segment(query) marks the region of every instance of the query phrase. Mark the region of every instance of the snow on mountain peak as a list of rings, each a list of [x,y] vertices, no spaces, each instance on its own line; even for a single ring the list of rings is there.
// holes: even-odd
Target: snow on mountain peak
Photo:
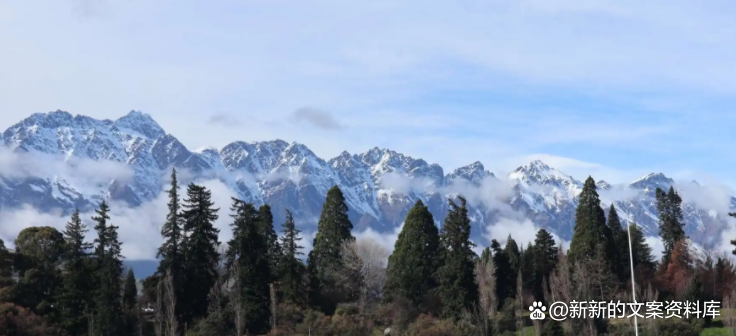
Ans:
[[[596,182],[596,185],[597,189],[602,190],[608,190],[612,188],[612,185],[607,182],[604,180],[600,180]]]
[[[664,174],[660,173],[651,173],[629,184],[629,188],[639,189],[647,191],[653,191],[657,188],[667,189],[674,184],[674,180],[665,176]]]
[[[148,114],[137,111],[130,111],[129,113],[115,121],[114,126],[119,129],[124,131],[127,130],[132,130],[150,139],[157,139],[165,135],[164,131],[158,123]]]
[[[482,163],[478,161],[470,164],[462,167],[456,168],[452,173],[448,174],[445,178],[446,184],[450,184],[460,178],[464,179],[476,185],[480,185],[484,178],[489,176],[494,177],[493,173],[487,171]]]

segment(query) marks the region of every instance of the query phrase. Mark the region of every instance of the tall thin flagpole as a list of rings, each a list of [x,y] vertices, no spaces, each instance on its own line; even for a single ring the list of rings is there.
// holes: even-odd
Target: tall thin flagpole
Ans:
[[[634,303],[636,303],[635,292],[634,266],[633,265],[633,255],[631,239],[630,231],[632,223],[627,225],[627,230],[629,249],[630,260],[631,274],[632,296]],[[638,336],[638,322],[636,314],[634,316],[635,331],[635,335]]]

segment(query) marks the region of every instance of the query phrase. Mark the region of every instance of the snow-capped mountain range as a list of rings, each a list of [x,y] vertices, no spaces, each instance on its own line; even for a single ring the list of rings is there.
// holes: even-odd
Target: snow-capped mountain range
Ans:
[[[60,111],[34,114],[9,128],[0,135],[0,210],[30,205],[40,211],[61,210],[68,214],[75,208],[90,209],[106,198],[124,202],[133,207],[149,202],[165,190],[170,167],[176,167],[186,179],[219,179],[242,199],[259,204],[267,203],[272,206],[276,223],[282,222],[285,209],[291,209],[303,229],[314,229],[327,191],[333,185],[339,185],[346,198],[356,230],[371,229],[381,232],[393,232],[402,222],[410,207],[419,199],[428,205],[440,226],[448,207],[447,198],[460,194],[468,198],[476,241],[486,233],[485,228],[504,218],[518,221],[529,220],[567,240],[572,238],[575,208],[583,182],[553,168],[538,160],[517,168],[507,176],[497,177],[477,161],[446,174],[443,167],[387,149],[374,148],[359,154],[343,153],[328,160],[318,157],[306,145],[278,140],[258,142],[233,142],[221,148],[188,149],[172,135],[165,132],[149,115],[134,111],[116,120],[101,120]],[[660,173],[652,173],[628,184],[612,185],[604,181],[596,182],[606,210],[613,201],[623,222],[637,222],[649,236],[657,234],[657,216],[654,191],[657,187],[668,188],[676,182]],[[686,231],[694,241],[707,246],[725,228],[727,213],[685,202]],[[731,209],[736,208],[736,199],[728,195]]]

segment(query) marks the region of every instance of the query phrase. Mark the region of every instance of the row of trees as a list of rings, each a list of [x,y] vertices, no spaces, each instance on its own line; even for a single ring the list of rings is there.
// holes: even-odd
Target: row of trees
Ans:
[[[190,182],[182,199],[175,169],[168,192],[168,214],[160,231],[164,241],[158,250],[159,265],[156,273],[144,280],[139,293],[132,270],[124,274],[118,228],[110,222],[108,205],[103,201],[92,218],[97,236],[91,243],[86,239],[87,228],[76,211],[62,233],[48,226],[23,229],[15,241],[15,254],[0,246],[0,334],[29,335],[140,335],[174,336],[185,335],[368,335],[390,326],[392,335],[507,335],[526,330],[536,335],[597,334],[631,334],[632,325],[598,318],[542,323],[525,318],[532,301],[630,300],[631,269],[636,280],[638,301],[691,300],[715,300],[734,305],[736,267],[726,256],[709,256],[703,260],[692,257],[683,228],[681,198],[674,189],[656,191],[660,233],[665,249],[662,260],[655,261],[642,231],[633,223],[625,231],[613,205],[604,213],[592,178],[587,179],[579,199],[573,238],[567,252],[546,229],[539,229],[533,242],[521,247],[510,235],[501,242],[494,238],[478,257],[470,240],[471,222],[464,197],[448,200],[450,207],[440,230],[428,208],[419,200],[409,211],[392,253],[371,240],[355,240],[344,196],[337,186],[328,190],[311,251],[306,257],[306,265],[301,259],[300,232],[288,210],[280,239],[275,232],[271,208],[233,199],[230,206],[232,237],[228,242],[219,242],[219,231],[214,225],[219,213],[207,188]],[[643,320],[646,335],[697,335],[704,326],[701,320],[668,320],[664,321]],[[736,316],[726,316],[723,322],[736,324]],[[629,233],[634,265],[629,263]]]

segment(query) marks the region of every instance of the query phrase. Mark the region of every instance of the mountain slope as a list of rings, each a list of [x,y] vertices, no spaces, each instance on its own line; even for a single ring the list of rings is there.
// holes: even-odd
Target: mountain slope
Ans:
[[[429,206],[439,226],[447,210],[446,198],[464,194],[469,200],[472,219],[478,224],[473,226],[473,239],[483,244],[487,226],[504,219],[520,222],[526,218],[568,240],[572,237],[575,209],[582,182],[537,160],[518,168],[505,177],[496,177],[477,161],[446,174],[441,166],[386,149],[373,148],[363,153],[353,154],[346,152],[327,160],[319,157],[304,145],[277,140],[250,143],[237,141],[218,149],[208,148],[191,151],[172,135],[165,132],[149,115],[134,110],[117,120],[98,120],[61,111],[33,114],[0,134],[0,141],[7,168],[0,171],[0,210],[30,205],[41,211],[61,210],[67,214],[75,208],[88,209],[106,198],[124,202],[133,208],[153,199],[162,192],[170,167],[178,167],[185,179],[219,179],[240,198],[257,204],[268,203],[273,207],[276,224],[283,221],[284,208],[292,210],[304,230],[313,231],[327,190],[333,185],[339,185],[344,193],[350,210],[349,214],[357,230],[370,229],[381,232],[392,232],[399,226],[410,207],[419,199]],[[657,235],[656,203],[653,196],[656,187],[667,188],[678,183],[660,173],[652,173],[627,185],[612,185],[604,181],[597,181],[604,207],[615,205],[623,222],[637,222],[650,235]],[[697,242],[708,245],[725,226],[727,215],[689,203],[684,206],[687,233]],[[736,199],[730,198],[731,208],[736,208]]]

